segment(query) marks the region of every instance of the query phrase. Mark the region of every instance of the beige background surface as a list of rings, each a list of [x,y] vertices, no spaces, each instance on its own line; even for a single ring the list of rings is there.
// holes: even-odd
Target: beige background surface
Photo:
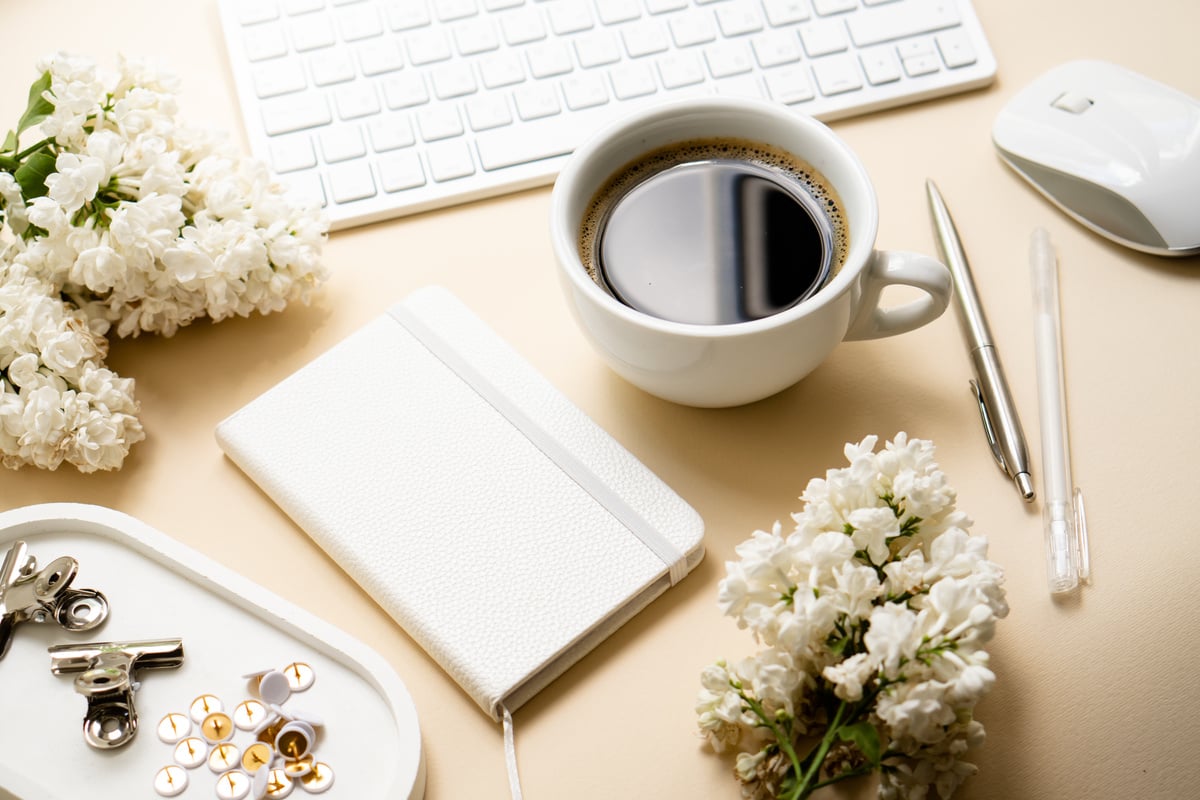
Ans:
[[[134,515],[367,641],[395,667],[417,700],[428,756],[430,798],[507,797],[500,731],[457,686],[220,453],[212,436],[215,423],[417,287],[438,282],[453,290],[564,392],[695,506],[706,520],[708,556],[699,569],[516,714],[522,776],[528,798],[737,798],[739,790],[724,761],[701,747],[692,712],[698,673],[711,659],[744,655],[754,644],[715,608],[716,585],[737,542],[795,510],[806,480],[842,463],[842,442],[902,430],[937,442],[940,463],[1007,574],[1011,610],[991,648],[999,684],[976,712],[990,734],[961,798],[1195,798],[1200,627],[1194,588],[1200,557],[1195,541],[1196,470],[1200,262],[1162,260],[1120,249],[1070,223],[999,163],[989,141],[990,124],[1009,96],[1044,70],[1076,56],[1111,59],[1200,97],[1200,63],[1194,46],[1200,8],[1188,0],[1059,0],[976,0],[1000,65],[998,80],[986,90],[832,125],[859,153],[876,181],[882,210],[880,245],[933,252],[922,181],[936,178],[958,222],[1038,464],[1037,420],[1027,250],[1031,228],[1048,227],[1061,257],[1067,375],[1076,477],[1088,496],[1095,584],[1067,602],[1052,602],[1045,587],[1039,509],[1024,506],[991,461],[967,385],[969,367],[952,313],[918,332],[884,341],[848,344],[799,386],[751,407],[714,411],[680,408],[640,393],[609,372],[590,351],[560,302],[546,230],[549,188],[334,234],[325,251],[333,276],[315,303],[274,316],[192,326],[172,339],[115,342],[108,365],[135,379],[148,435],[119,473],[89,476],[28,470],[0,473],[0,509],[48,501],[98,502]],[[242,133],[214,2],[0,2],[5,71],[0,82],[0,120],[16,121],[39,55],[70,49],[110,65],[118,52],[160,58],[184,79],[182,106],[189,120]]]

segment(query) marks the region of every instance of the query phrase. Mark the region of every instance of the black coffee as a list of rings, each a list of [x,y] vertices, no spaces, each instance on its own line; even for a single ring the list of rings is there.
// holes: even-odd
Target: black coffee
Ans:
[[[621,169],[592,199],[580,230],[581,259],[594,280],[626,305],[662,319],[699,324],[729,324],[762,318],[792,307],[817,291],[841,265],[848,245],[848,234],[839,199],[824,178],[794,156],[772,147],[741,140],[724,138],[687,141],[652,152]]]

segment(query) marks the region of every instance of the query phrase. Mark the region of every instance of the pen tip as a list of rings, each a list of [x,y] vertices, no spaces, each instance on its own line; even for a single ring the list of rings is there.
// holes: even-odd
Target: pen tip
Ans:
[[[1032,480],[1030,474],[1026,472],[1021,472],[1014,477],[1018,490],[1026,502],[1032,502],[1035,497],[1035,493]]]

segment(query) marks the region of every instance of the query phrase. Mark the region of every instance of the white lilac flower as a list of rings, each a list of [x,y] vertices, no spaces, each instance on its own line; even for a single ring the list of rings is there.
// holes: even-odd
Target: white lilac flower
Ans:
[[[975,769],[963,756],[983,740],[983,730],[971,711],[996,681],[983,646],[993,637],[996,621],[1007,614],[1002,569],[988,560],[986,539],[966,533],[972,522],[955,507],[956,494],[935,462],[932,443],[900,434],[877,450],[874,435],[845,447],[846,466],[807,483],[793,531],[786,535],[778,523],[739,545],[719,589],[719,607],[755,636],[764,649],[730,669],[722,662],[704,671],[697,711],[701,728],[716,750],[737,746],[736,771],[745,797],[802,799],[822,785],[878,769],[880,798],[948,798]]]
[[[178,120],[177,79],[143,60],[120,58],[115,74],[103,75],[90,60],[61,53],[42,59],[30,107],[41,120],[23,143],[26,157],[54,163],[42,190],[24,188],[7,169],[0,169],[0,460],[10,468],[29,464],[51,469],[66,461],[85,471],[119,468],[131,445],[144,437],[131,384],[102,366],[108,332],[125,337],[148,333],[169,336],[194,320],[279,311],[292,302],[306,302],[327,274],[320,257],[328,225],[318,209],[294,204],[260,162],[240,156],[224,135],[185,125]]]

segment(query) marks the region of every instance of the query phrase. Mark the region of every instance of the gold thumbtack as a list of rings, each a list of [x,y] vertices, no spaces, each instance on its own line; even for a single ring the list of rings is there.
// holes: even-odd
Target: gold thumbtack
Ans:
[[[193,701],[189,709],[189,715],[192,720],[197,723],[201,723],[209,714],[219,711],[223,711],[224,706],[221,700],[213,694],[202,694]]]
[[[282,727],[276,738],[275,743],[276,750],[287,759],[300,759],[309,752],[312,744],[311,727],[297,722],[291,722]]]
[[[222,800],[241,800],[249,795],[251,788],[251,779],[247,774],[238,770],[231,770],[221,775],[218,779],[216,787],[216,796]]]
[[[173,797],[182,793],[188,787],[188,775],[181,767],[174,765],[163,766],[156,774],[153,783],[156,793],[163,797]]]
[[[238,704],[234,709],[233,718],[234,723],[239,729],[249,731],[256,729],[267,713],[264,705],[257,700],[247,699]]]
[[[241,755],[237,747],[229,742],[216,745],[208,756],[208,766],[215,773],[221,773],[236,768],[239,764]]]
[[[171,712],[165,715],[159,723],[157,731],[160,740],[168,744],[175,744],[190,733],[192,728],[192,721],[183,714]]]
[[[315,674],[312,668],[307,664],[303,662],[293,662],[280,670],[287,678],[292,692],[303,692],[312,686],[315,680]]]
[[[232,719],[222,711],[214,711],[205,717],[200,726],[201,735],[210,743],[217,743],[227,741],[234,735],[235,729]]]
[[[291,794],[295,785],[293,781],[286,775],[282,769],[271,769],[267,780],[265,797],[275,800],[281,800]]]
[[[312,770],[300,779],[301,785],[307,792],[315,794],[327,791],[334,783],[334,774],[329,765],[323,762],[315,762],[312,766]]]
[[[198,738],[189,737],[179,741],[174,750],[174,759],[177,764],[187,769],[191,769],[201,765],[207,757],[207,744]]]
[[[274,757],[274,752],[270,746],[261,742],[257,742],[246,749],[242,756],[241,765],[251,776],[264,767],[269,767]]]
[[[314,765],[314,759],[311,754],[300,758],[286,761],[283,767],[285,774],[294,779],[302,778],[312,772]]]

